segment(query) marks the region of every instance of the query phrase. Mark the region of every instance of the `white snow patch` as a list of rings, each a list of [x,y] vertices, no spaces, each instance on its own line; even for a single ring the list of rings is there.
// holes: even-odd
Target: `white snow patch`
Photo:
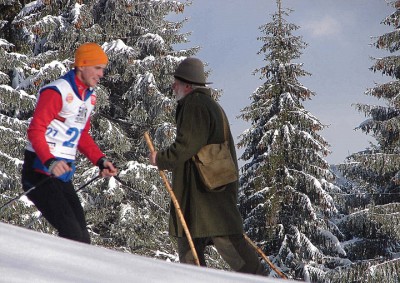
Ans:
[[[47,234],[41,233],[4,223],[0,223],[0,242],[4,243],[1,250],[0,265],[1,282],[49,282],[56,283],[60,282],[99,283],[105,282],[168,283],[196,283],[211,282],[226,283],[245,282],[249,283],[256,282],[264,283],[285,282],[289,281],[239,273],[170,262],[112,250],[101,247],[79,243]]]

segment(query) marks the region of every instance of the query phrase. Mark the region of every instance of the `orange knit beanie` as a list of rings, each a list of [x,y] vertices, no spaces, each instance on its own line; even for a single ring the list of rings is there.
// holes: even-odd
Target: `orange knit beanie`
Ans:
[[[75,67],[86,66],[93,66],[97,65],[106,64],[108,63],[108,58],[106,54],[103,50],[98,44],[94,43],[84,43],[78,47],[75,53],[75,60],[74,65]]]

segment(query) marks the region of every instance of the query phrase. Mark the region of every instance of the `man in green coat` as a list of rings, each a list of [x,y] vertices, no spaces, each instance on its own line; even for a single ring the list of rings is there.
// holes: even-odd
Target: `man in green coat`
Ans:
[[[228,184],[224,190],[211,192],[203,185],[195,165],[191,158],[205,145],[224,142],[224,122],[220,107],[212,97],[210,89],[206,87],[206,81],[203,64],[198,58],[187,58],[179,64],[174,74],[175,80],[172,87],[177,100],[176,118],[177,130],[175,142],[166,149],[149,154],[150,163],[159,169],[172,171],[172,184],[174,193],[179,203],[191,235],[201,265],[205,266],[204,251],[208,244],[214,244],[220,254],[233,270],[245,273],[262,274],[266,273],[255,252],[243,237],[243,224],[237,205],[238,182]],[[173,206],[171,205],[169,229],[170,235],[177,237],[179,258],[180,262],[194,264],[194,258],[182,226]],[[234,141],[229,129],[229,141],[231,153],[237,167],[236,155]]]

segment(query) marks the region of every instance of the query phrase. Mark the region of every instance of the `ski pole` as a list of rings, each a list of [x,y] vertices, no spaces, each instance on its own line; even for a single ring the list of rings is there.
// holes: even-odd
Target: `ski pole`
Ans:
[[[74,191],[78,192],[83,189],[94,181],[100,177],[100,175],[96,175],[96,176],[83,185]],[[27,227],[28,228],[32,226],[35,221],[39,220],[42,216],[42,214],[40,214],[37,218],[33,219],[29,224],[24,227]]]
[[[284,279],[288,279],[286,275],[281,272],[268,258],[256,244],[244,233],[243,235],[245,239],[260,255],[267,263],[280,277]]]
[[[23,196],[27,195],[29,193],[46,182],[46,181],[55,176],[52,174],[50,175],[23,193],[22,193],[18,196],[10,200],[0,207],[0,212],[6,207]],[[68,166],[71,167],[71,163],[69,162],[67,162]]]
[[[100,175],[96,175],[96,176],[83,185],[77,189],[76,188],[76,192],[78,192],[83,189],[94,181],[100,177]]]
[[[169,193],[172,201],[175,207],[178,217],[181,222],[183,228],[189,243],[196,265],[200,266],[200,265],[197,253],[195,249],[193,241],[188,228],[178,201],[173,191],[165,174],[162,170],[159,170],[159,173],[162,179],[163,180],[167,190]],[[146,133],[145,131],[144,136],[147,144],[151,152],[155,151],[153,144],[147,131]]]
[[[53,177],[51,176],[49,176],[39,182],[34,186],[33,186],[29,189],[26,191],[22,193],[16,197],[8,201],[0,207],[0,212],[5,208],[7,207],[14,202],[19,199],[23,196],[27,195],[29,193],[35,189],[43,184],[51,178]]]
[[[127,188],[136,195],[140,195],[140,197],[145,198],[142,194],[134,190],[127,182],[122,180],[119,176],[113,176],[121,185],[126,187]],[[157,209],[158,210],[164,213],[164,214],[168,214],[168,212],[162,207],[158,204],[153,201],[154,200],[148,199],[146,200],[149,201],[150,205]]]

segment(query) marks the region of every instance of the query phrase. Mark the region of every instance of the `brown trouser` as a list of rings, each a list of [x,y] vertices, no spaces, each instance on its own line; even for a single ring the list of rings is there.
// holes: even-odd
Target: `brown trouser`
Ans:
[[[212,241],[212,242],[220,255],[234,271],[245,273],[257,274],[262,275],[267,275],[268,273],[263,266],[254,250],[246,241],[242,234],[237,235],[221,236],[216,237],[202,238],[194,238],[193,241],[199,260],[201,266],[206,266],[204,252],[207,245]],[[193,255],[186,237],[178,238],[178,247],[179,259],[181,263],[195,264]]]

